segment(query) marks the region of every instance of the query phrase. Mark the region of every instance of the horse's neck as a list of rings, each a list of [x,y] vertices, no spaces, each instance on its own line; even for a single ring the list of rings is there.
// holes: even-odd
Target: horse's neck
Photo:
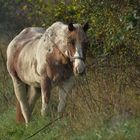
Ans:
[[[46,57],[50,55],[51,55],[52,52],[53,54],[54,49],[57,49],[61,55],[62,58],[65,50],[64,49],[67,43],[66,36],[66,32],[63,32],[62,28],[60,31],[62,32],[58,33],[60,32],[55,29],[59,28],[55,26],[53,27],[49,27],[45,32],[39,41],[39,42],[37,46],[36,57],[38,64],[39,64],[37,68],[39,74],[41,72],[45,64],[46,66],[47,64]]]

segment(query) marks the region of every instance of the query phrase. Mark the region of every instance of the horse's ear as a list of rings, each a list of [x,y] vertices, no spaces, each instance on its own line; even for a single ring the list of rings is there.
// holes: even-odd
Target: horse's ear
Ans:
[[[68,26],[69,31],[74,31],[75,30],[75,26],[74,28],[73,23],[69,23]]]
[[[83,26],[83,30],[86,32],[89,28],[89,23],[87,21]]]

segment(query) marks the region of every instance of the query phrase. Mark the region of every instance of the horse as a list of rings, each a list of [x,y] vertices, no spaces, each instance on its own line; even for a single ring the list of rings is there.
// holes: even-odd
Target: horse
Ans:
[[[41,115],[46,117],[47,111],[47,107],[49,102],[51,90],[54,86],[58,86],[60,88],[59,92],[59,96],[58,113],[62,113],[64,110],[68,93],[69,93],[74,85],[74,77],[80,75],[84,73],[86,68],[85,63],[86,54],[88,39],[86,32],[90,26],[86,22],[83,26],[80,24],[75,24],[71,23],[67,24],[60,22],[55,22],[50,26],[46,29],[39,27],[29,27],[22,30],[9,44],[7,50],[7,68],[13,83],[14,90],[16,97],[17,101],[16,110],[16,121],[19,123],[23,123],[27,124],[30,122],[33,109],[38,98],[41,96]]]

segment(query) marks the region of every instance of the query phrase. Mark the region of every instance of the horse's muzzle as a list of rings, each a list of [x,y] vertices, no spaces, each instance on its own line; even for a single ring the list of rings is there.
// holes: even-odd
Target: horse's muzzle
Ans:
[[[74,74],[75,76],[79,75],[83,75],[85,72],[85,68],[86,68],[83,60],[79,59],[75,59],[74,64],[74,70],[73,68]]]
[[[79,76],[84,76],[86,74],[86,70],[85,70],[81,73],[79,73]]]

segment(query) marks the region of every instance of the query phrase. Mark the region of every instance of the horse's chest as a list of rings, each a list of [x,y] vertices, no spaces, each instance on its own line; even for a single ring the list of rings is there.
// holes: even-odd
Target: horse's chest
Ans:
[[[67,79],[71,76],[72,72],[70,65],[66,64],[59,64],[56,60],[55,64],[54,62],[52,66],[51,64],[52,78],[53,76],[53,82],[57,82],[55,83],[60,82]]]

